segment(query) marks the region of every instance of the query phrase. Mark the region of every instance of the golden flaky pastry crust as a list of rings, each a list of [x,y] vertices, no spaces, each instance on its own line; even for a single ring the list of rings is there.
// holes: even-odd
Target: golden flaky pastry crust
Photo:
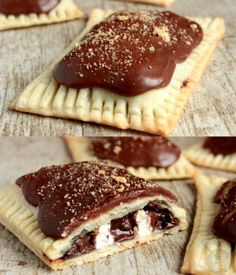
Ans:
[[[176,234],[178,231],[186,229],[187,225],[186,218],[186,213],[184,209],[179,207],[176,203],[171,202],[162,196],[154,197],[147,197],[135,200],[131,203],[125,203],[118,206],[94,219],[89,220],[77,229],[70,235],[66,238],[56,240],[46,236],[41,230],[37,221],[37,209],[28,204],[24,198],[21,189],[15,186],[5,191],[0,191],[0,222],[20,240],[25,245],[32,251],[46,264],[51,268],[56,270],[60,269],[64,269],[77,266],[96,261],[101,258],[109,256],[140,245],[152,241],[162,238],[166,234]],[[142,209],[148,202],[154,200],[158,200],[162,203],[164,200],[165,204],[180,221],[177,226],[163,232],[159,232],[142,238],[136,237],[135,239],[116,244],[111,245],[77,257],[64,260],[60,258],[71,245],[72,239],[84,230],[89,231],[93,228],[105,224],[111,219],[122,217],[128,213],[138,209]]]
[[[230,243],[214,235],[211,230],[212,224],[215,217],[218,213],[220,205],[213,202],[213,198],[226,179],[213,176],[207,177],[200,172],[196,173],[195,181],[198,193],[197,198],[197,207],[193,230],[185,255],[181,271],[183,273],[208,275],[219,274],[223,275],[236,274],[236,260],[235,247],[233,250]]]
[[[230,172],[235,172],[236,174],[236,153],[224,156],[219,154],[220,155],[215,155],[211,153],[209,149],[203,148],[201,143],[200,143],[193,145],[184,151],[184,154],[189,161],[191,161],[193,164],[208,168],[225,171]]]
[[[48,13],[43,13],[39,15],[33,13],[29,15],[12,16],[7,16],[3,14],[0,13],[0,31],[3,30],[21,28],[34,26],[39,25],[45,25],[67,21],[74,20],[83,16],[83,14],[77,7],[74,2],[74,0],[62,0],[59,4],[58,6]]]
[[[30,84],[14,101],[11,105],[11,109],[13,110],[55,117],[67,118],[98,123],[116,127],[122,129],[132,129],[156,134],[169,135],[174,126],[178,121],[189,96],[191,92],[200,79],[216,47],[219,40],[223,37],[224,31],[224,21],[219,18],[192,18],[200,24],[204,32],[204,36],[203,40],[198,47],[194,50],[186,61],[177,65],[174,75],[170,83],[166,88],[154,89],[141,95],[133,97],[127,97],[119,95],[101,88],[83,89],[78,90],[59,85],[54,79],[52,73],[55,65],[88,33],[91,28],[113,12],[97,9],[92,11],[89,20],[85,29],[72,43],[62,55],[43,73]],[[182,83],[187,80],[186,86]]]
[[[149,168],[143,167],[138,168],[130,167],[126,167],[129,172],[134,175],[140,177],[151,180],[162,180],[183,179],[192,178],[195,172],[194,166],[190,164],[190,163],[182,154],[175,164],[166,169],[165,168],[147,167]],[[98,160],[97,156],[92,155],[89,149],[90,143],[91,138],[85,138],[73,137],[64,137],[71,155],[73,159],[73,161],[78,162],[83,161]],[[105,160],[109,163],[115,166],[122,167],[122,165],[113,161]]]

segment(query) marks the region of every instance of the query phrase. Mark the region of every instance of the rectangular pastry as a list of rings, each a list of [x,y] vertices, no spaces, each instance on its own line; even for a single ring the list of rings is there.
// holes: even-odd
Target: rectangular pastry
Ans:
[[[176,197],[167,190],[160,187],[156,184],[130,174],[124,169],[116,168],[96,162],[83,162],[61,166],[55,166],[43,168],[37,172],[23,176],[17,180],[16,185],[9,190],[0,192],[0,222],[52,269],[63,269],[95,261],[99,259],[160,238],[167,234],[175,234],[180,230],[184,230],[187,226],[185,210],[178,205]]]
[[[3,30],[21,28],[39,25],[44,25],[66,21],[73,20],[82,17],[82,12],[78,9],[73,0],[23,0],[0,0],[0,31]]]
[[[224,35],[224,21],[219,18],[185,18],[170,12],[146,11],[139,10],[135,11],[129,10],[114,12],[96,9],[92,11],[89,20],[85,29],[59,58],[42,74],[31,83],[14,101],[10,106],[13,110],[49,116],[67,118],[98,123],[124,129],[133,129],[156,134],[169,135],[172,129],[178,121],[189,96],[194,87],[199,81],[219,41]]]
[[[197,274],[208,275],[219,274],[223,275],[232,274],[236,274],[236,255],[235,251],[236,237],[236,206],[236,178],[228,182],[226,179],[213,176],[208,177],[200,173],[196,174],[197,200],[197,207],[193,230],[185,255],[181,271],[187,274]]]
[[[107,162],[112,165],[117,166],[124,167],[133,175],[152,180],[156,179],[161,180],[168,180],[193,178],[195,170],[194,166],[183,156],[180,149],[173,143],[165,137],[158,136],[148,137],[143,136],[141,137],[113,137],[91,138],[66,137],[65,139],[72,157],[75,162],[96,160],[102,160]]]
[[[204,167],[228,172],[232,172],[236,173],[236,137],[211,137],[206,139],[203,143],[198,143],[191,146],[184,151],[184,155],[194,164]]]

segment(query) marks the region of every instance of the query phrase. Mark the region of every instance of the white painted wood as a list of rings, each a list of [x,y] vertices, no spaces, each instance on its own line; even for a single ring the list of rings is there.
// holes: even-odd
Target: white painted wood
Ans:
[[[34,115],[13,112],[8,109],[9,105],[18,94],[57,57],[81,30],[84,25],[84,21],[80,21],[27,29],[1,32],[0,36],[0,135],[41,135],[48,136],[65,134],[82,136],[107,135],[121,135],[134,134],[134,131],[124,131],[84,122],[42,117]],[[181,120],[174,130],[173,135],[183,136],[218,135],[236,135],[236,110],[235,106],[236,98],[236,38],[235,34],[236,14],[235,0],[177,0],[170,9],[183,15],[200,16],[217,16],[225,18],[227,29],[226,36],[214,55],[214,59],[204,76],[199,86],[195,90],[186,107]],[[78,4],[83,11],[89,13],[93,7],[120,9],[127,7],[154,8],[154,6],[149,6],[105,0],[77,0]]]
[[[194,215],[196,195],[194,185],[189,181],[169,182],[160,183],[173,192],[179,198],[181,203],[187,211],[188,220],[190,224],[189,229],[174,236],[167,236],[163,239],[113,256],[85,266],[62,273],[63,274],[75,274],[86,275],[90,274],[97,275],[109,275],[114,274],[125,275],[142,274],[149,275],[178,274],[181,266],[186,245],[189,238]],[[37,170],[43,166],[47,165],[69,163],[71,160],[63,140],[56,138],[32,138],[28,139],[24,138],[0,138],[0,145],[1,150],[0,159],[0,188],[4,188],[14,183],[17,178],[22,175]],[[16,274],[18,275],[33,274],[44,275],[50,273],[49,269],[32,253],[10,233],[0,225],[0,273],[6,275]],[[174,141],[183,147],[197,141],[193,138],[175,138]]]

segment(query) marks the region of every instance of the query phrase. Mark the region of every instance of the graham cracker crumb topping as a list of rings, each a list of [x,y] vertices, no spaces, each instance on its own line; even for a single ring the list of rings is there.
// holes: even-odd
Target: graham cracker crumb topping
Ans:
[[[154,26],[153,34],[156,35],[160,36],[163,40],[164,42],[169,43],[171,40],[168,28],[164,26],[162,27],[160,27]]]

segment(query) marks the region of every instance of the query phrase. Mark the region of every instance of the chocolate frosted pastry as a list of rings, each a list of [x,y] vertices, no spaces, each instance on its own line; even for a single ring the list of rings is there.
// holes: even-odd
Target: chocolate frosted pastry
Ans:
[[[236,179],[232,179],[234,180],[227,181],[220,189],[217,193],[215,197],[215,202],[221,204],[221,209],[215,218],[212,229],[213,229],[213,233],[220,238],[224,239],[234,244],[236,244]]]
[[[236,153],[236,137],[211,137],[206,139],[203,145],[203,148],[209,149],[212,154],[217,155],[222,155],[224,156],[234,154]]]
[[[182,268],[180,273],[210,275],[217,274],[236,274],[236,258],[235,247],[231,244],[235,244],[235,234],[236,230],[235,225],[235,190],[236,182],[235,180],[227,181],[226,179],[213,176],[208,177],[200,173],[197,173],[195,179],[198,194],[197,197],[197,207],[192,234],[187,247]],[[219,202],[222,209],[219,213],[220,207]]]
[[[236,137],[209,137],[202,143],[195,144],[186,150],[184,152],[185,156],[193,163],[197,165],[209,168],[226,171],[231,172],[236,172]]]
[[[15,187],[10,190],[0,193],[0,221],[49,266],[54,269],[62,269],[70,266],[81,265],[144,243],[160,238],[165,234],[173,234],[187,227],[185,210],[178,206],[176,197],[171,193],[155,184],[130,174],[124,169],[117,168],[94,162],[83,162],[67,165],[42,168],[38,172],[26,175],[18,179]]]
[[[111,160],[119,163],[125,166],[140,167],[146,167],[167,168],[175,163],[179,159],[180,153],[180,149],[174,144],[166,138],[159,136],[153,137],[118,137],[96,138],[91,140],[90,149],[91,153],[100,159],[106,160]]]
[[[166,138],[161,136],[143,136],[139,137],[113,137],[91,138],[66,137],[67,144],[72,157],[75,162],[93,160],[104,160],[113,165],[125,167],[132,174],[148,179],[172,179],[191,178],[194,173],[194,168],[182,155],[180,150],[176,145]]]
[[[4,30],[8,29],[28,27],[36,25],[42,25],[72,20],[81,17],[82,13],[78,10],[73,0],[0,0],[0,30]]]
[[[32,82],[10,106],[14,110],[44,115],[94,122],[124,129],[133,129],[161,135],[169,135],[171,131],[179,119],[190,93],[199,81],[216,46],[224,33],[224,21],[218,18],[186,18],[170,12],[166,12],[135,10],[129,10],[114,12],[97,9],[92,11],[86,27],[83,32],[79,35],[59,58],[51,65],[49,69]]]
[[[12,15],[16,16],[24,14],[29,14],[33,13],[36,14],[47,13],[49,12],[57,6],[60,2],[60,0],[0,0],[0,13],[7,15]]]
[[[129,11],[127,10],[114,13],[102,22],[94,26],[78,45],[69,52],[59,63],[56,67],[54,73],[54,77],[58,83],[70,88],[80,89],[85,88],[99,87],[104,88],[125,96],[133,96],[141,94],[155,88],[159,88],[167,86],[170,82],[173,76],[175,70],[176,64],[185,61],[196,46],[201,42],[203,35],[201,27],[195,22],[194,22],[170,12],[148,11]]]

